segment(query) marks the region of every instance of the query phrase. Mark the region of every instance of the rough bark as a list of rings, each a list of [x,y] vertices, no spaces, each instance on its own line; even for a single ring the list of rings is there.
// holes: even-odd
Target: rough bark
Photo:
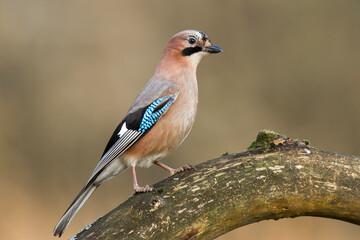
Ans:
[[[153,185],[158,189],[157,193],[136,194],[103,217],[87,227],[81,232],[77,234],[76,239],[213,239],[233,229],[252,223],[264,220],[303,216],[316,216],[337,219],[360,225],[360,157],[319,150],[311,147],[307,141],[301,141],[293,140],[270,131],[261,131],[246,152],[224,155],[218,158],[197,165],[196,169],[177,174]]]

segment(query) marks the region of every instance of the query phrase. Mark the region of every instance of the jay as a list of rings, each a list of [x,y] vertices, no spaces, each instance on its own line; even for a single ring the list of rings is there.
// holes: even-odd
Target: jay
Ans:
[[[159,161],[180,145],[188,135],[194,123],[198,101],[198,88],[196,74],[197,67],[201,59],[208,54],[222,52],[221,48],[211,43],[207,35],[203,32],[192,30],[187,30],[178,33],[172,37],[164,48],[162,57],[153,76],[137,97],[124,118],[115,130],[108,143],[98,164],[95,168],[86,184],[71,204],[56,226],[53,232],[53,236],[61,236],[74,216],[94,191],[99,186],[105,181],[119,174],[130,167],[132,172],[134,188],[135,192],[147,192],[156,190],[151,186],[140,187],[137,182],[135,166],[148,167],[155,164],[169,171],[171,175],[191,168],[191,164],[177,169],[170,168]]]

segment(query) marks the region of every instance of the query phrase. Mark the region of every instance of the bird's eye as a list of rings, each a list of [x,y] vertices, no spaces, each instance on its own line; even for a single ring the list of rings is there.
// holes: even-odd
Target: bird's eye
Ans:
[[[194,38],[189,38],[188,41],[188,43],[192,45],[196,43],[196,39]]]

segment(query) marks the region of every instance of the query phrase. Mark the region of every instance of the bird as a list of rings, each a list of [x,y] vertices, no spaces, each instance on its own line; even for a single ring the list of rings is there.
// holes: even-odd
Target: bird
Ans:
[[[223,51],[219,46],[212,44],[209,38],[205,33],[195,30],[184,30],[172,36],[164,48],[162,56],[153,76],[136,98],[125,116],[113,133],[107,144],[98,164],[93,171],[86,184],[70,205],[53,230],[53,235],[61,237],[70,222],[89,197],[103,182],[116,176],[128,168],[132,168],[133,186],[135,193],[157,191],[151,186],[139,187],[137,180],[135,167],[149,167],[154,164],[160,166],[171,174],[194,168],[190,164],[174,169],[158,161],[165,157],[182,143],[188,135],[194,123],[198,102],[198,86],[196,74],[197,67],[201,59],[206,55],[218,53]]]

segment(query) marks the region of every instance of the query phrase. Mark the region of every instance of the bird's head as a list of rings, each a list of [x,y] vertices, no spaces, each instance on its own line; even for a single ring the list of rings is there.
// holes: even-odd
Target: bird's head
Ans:
[[[164,50],[164,54],[163,58],[167,60],[175,60],[183,63],[188,64],[196,68],[202,58],[203,57],[209,54],[222,52],[221,48],[211,43],[209,37],[204,33],[200,31],[192,30],[185,30],[174,35],[169,41],[166,46]]]

